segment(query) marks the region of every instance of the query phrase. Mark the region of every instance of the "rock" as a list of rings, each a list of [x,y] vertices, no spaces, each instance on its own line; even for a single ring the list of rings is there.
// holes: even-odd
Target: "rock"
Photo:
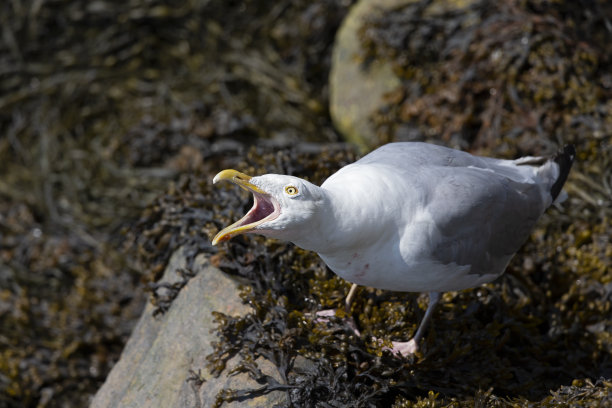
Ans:
[[[391,62],[384,60],[374,60],[366,65],[359,59],[361,44],[358,36],[358,32],[367,16],[393,9],[416,2],[416,0],[360,0],[351,10],[343,22],[337,34],[333,51],[330,78],[330,113],[335,126],[344,135],[347,140],[358,145],[362,149],[369,151],[381,142],[370,119],[373,114],[389,103],[384,100],[385,95],[397,89],[402,84],[393,71]],[[427,5],[424,14],[437,14],[450,11],[467,10],[476,0],[460,0],[456,1],[434,0]],[[414,134],[414,129],[404,128],[400,130],[403,140],[420,140],[421,134]]]
[[[332,56],[332,63],[330,75],[330,113],[335,126],[350,142],[357,144],[360,148],[371,149],[376,143],[375,131],[370,121],[370,115],[382,106],[383,95],[397,88],[401,83],[392,71],[391,64],[385,61],[373,61],[366,69],[357,57],[361,46],[358,36],[358,31],[362,24],[365,17],[378,9],[386,9],[406,3],[413,0],[360,0],[351,10],[343,22],[337,34]]]
[[[250,379],[247,374],[227,375],[237,363],[231,359],[223,374],[217,378],[212,377],[206,368],[206,356],[212,352],[211,342],[216,341],[215,335],[210,332],[215,326],[211,312],[216,311],[232,315],[248,313],[250,309],[239,300],[238,293],[238,282],[211,266],[206,257],[200,254],[195,260],[192,270],[198,273],[182,289],[166,313],[153,318],[154,305],[148,304],[127,343],[121,357],[92,401],[91,408],[122,407],[212,407],[219,391],[225,388],[244,389],[255,389],[261,386]],[[267,407],[286,402],[286,394],[278,391],[243,402],[227,403],[223,407]],[[178,250],[172,257],[161,281],[172,283],[181,280],[175,271],[185,266],[184,250]],[[270,362],[257,360],[259,367],[264,373],[279,379],[274,367]],[[191,371],[198,372],[205,381],[199,386],[188,380]]]

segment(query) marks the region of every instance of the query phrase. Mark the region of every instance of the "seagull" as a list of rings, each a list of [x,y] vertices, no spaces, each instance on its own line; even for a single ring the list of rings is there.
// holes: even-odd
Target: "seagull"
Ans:
[[[254,198],[252,207],[243,218],[220,231],[211,242],[215,245],[239,234],[252,233],[291,242],[304,249],[316,252],[333,272],[353,284],[346,301],[347,310],[358,285],[393,291],[429,292],[429,304],[414,337],[409,342],[393,342],[392,353],[405,357],[416,352],[425,329],[443,292],[467,289],[492,281],[503,274],[510,260],[526,240],[539,218],[550,205],[561,201],[567,196],[562,190],[575,157],[575,146],[567,145],[552,157],[525,157],[509,160],[476,156],[459,150],[422,142],[402,142],[386,144],[336,172],[320,186],[294,176],[270,174],[252,177],[232,169],[223,170],[214,177],[213,183],[227,180],[252,193]]]

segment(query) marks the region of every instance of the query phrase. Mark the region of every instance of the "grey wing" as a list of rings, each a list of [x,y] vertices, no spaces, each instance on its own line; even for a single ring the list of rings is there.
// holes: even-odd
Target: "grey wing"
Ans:
[[[385,145],[373,151],[355,163],[357,165],[382,165],[412,173],[420,172],[424,168],[438,167],[469,168],[488,169],[500,176],[504,176],[510,179],[523,182],[528,180],[532,180],[535,175],[535,167],[526,165],[517,165],[517,161],[475,156],[463,151],[432,144],[419,142],[399,142]],[[538,160],[539,165],[542,158],[524,158],[520,160],[525,164],[531,161]]]
[[[497,275],[501,274],[510,258],[523,244],[545,208],[539,186],[534,183],[519,182],[487,170],[468,168],[446,168],[443,175],[437,177],[427,208],[434,220],[437,234],[431,255],[435,260],[444,264],[453,263],[470,266],[470,274],[486,275],[491,274]]]
[[[481,158],[462,151],[457,150],[434,144],[418,142],[400,142],[386,144],[370,153],[362,158],[356,163],[364,165],[371,164],[383,164],[397,168],[404,168],[414,166],[418,167],[425,166],[475,166],[480,167],[484,165]]]

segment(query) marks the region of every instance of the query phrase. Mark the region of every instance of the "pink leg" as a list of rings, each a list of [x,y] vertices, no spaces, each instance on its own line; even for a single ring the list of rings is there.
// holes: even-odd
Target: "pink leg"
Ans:
[[[429,292],[429,303],[423,319],[414,337],[410,340],[406,342],[392,342],[392,348],[385,348],[398,356],[407,356],[418,351],[419,345],[418,345],[424,334],[426,328],[430,320],[436,305],[439,301],[441,294],[440,292]]]
[[[353,283],[346,298],[345,303],[345,311],[347,315],[350,314],[350,307],[353,300],[355,296],[358,285]],[[335,316],[335,309],[325,309],[327,310],[323,310],[316,313],[317,316],[326,317]]]
[[[426,328],[429,322],[437,304],[441,296],[441,292],[429,292],[429,302],[423,319],[418,328],[416,333],[412,339],[406,342],[392,342],[392,348],[385,347],[384,349],[390,351],[394,354],[400,356],[407,356],[416,353],[419,348],[419,343],[423,336]],[[353,284],[345,301],[345,308],[347,315],[350,315],[350,306],[355,295],[358,284]],[[335,309],[328,309],[316,312],[317,321],[326,321],[336,313]],[[346,321],[350,328],[357,336],[361,335],[353,318],[349,317]]]
[[[353,283],[345,300],[345,312],[350,317],[346,319],[347,323],[353,332],[358,336],[360,336],[360,333],[354,320],[350,315],[350,307],[353,300],[355,296],[358,285]],[[329,320],[329,317],[333,317],[336,313],[336,309],[326,309],[316,313],[317,318],[316,322]]]

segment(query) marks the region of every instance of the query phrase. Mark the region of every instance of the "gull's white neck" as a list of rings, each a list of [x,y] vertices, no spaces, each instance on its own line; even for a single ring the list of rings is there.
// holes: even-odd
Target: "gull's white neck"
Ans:
[[[321,188],[323,197],[322,204],[311,222],[302,226],[302,233],[298,236],[292,236],[289,240],[302,248],[314,251],[323,256],[340,252],[345,248],[357,248],[366,246],[382,234],[389,228],[384,222],[385,217],[380,213],[386,210],[385,205],[373,198],[371,187],[366,187],[367,183],[358,186],[338,183],[328,187],[324,184]]]

